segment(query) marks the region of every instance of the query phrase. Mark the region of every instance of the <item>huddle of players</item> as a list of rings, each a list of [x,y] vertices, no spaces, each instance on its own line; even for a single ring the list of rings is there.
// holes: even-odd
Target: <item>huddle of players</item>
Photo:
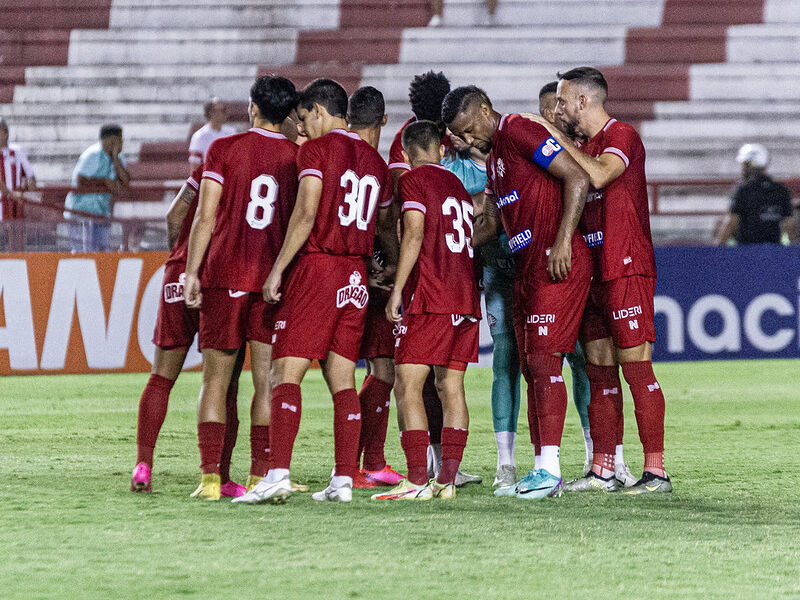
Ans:
[[[639,199],[628,197],[609,204],[609,193],[633,160],[644,184],[643,148],[639,157],[628,125],[621,130],[631,139],[621,149],[593,139],[580,146],[620,160],[624,167],[594,193],[598,229],[583,237],[576,231],[591,179],[574,157],[571,140],[558,142],[543,125],[517,115],[498,115],[483,92],[473,86],[455,89],[445,97],[441,116],[452,132],[489,156],[490,178],[484,210],[475,216],[472,200],[457,177],[442,167],[442,129],[430,120],[407,123],[402,132],[403,157],[412,170],[399,178],[399,203],[394,203],[390,173],[375,149],[346,127],[347,96],[332,80],[317,80],[297,95],[288,79],[264,76],[251,88],[250,131],[219,140],[211,146],[203,170],[186,184],[201,179],[196,215],[185,215],[182,233],[186,262],[183,292],[187,308],[200,308],[196,320],[204,362],[198,429],[202,477],[194,496],[212,500],[227,494],[244,503],[284,503],[292,491],[288,468],[302,410],[300,384],[313,359],[319,359],[334,401],[335,467],[329,487],[313,495],[315,500],[350,501],[359,461],[362,411],[353,378],[369,300],[365,259],[371,256],[376,235],[389,260],[383,277],[397,269],[385,309],[387,320],[396,323],[395,386],[408,478],[378,499],[451,498],[467,435],[468,420],[462,379],[466,364],[477,359],[479,300],[473,269],[473,236],[479,244],[506,230],[515,260],[514,313],[524,375],[535,393],[528,395],[532,437],[541,460],[526,477],[506,491],[524,499],[559,495],[562,486],[558,456],[567,395],[561,375],[561,355],[574,350],[579,327],[586,344],[592,401],[589,410],[596,453],[592,471],[572,488],[615,490],[613,457],[621,398],[616,363],[630,339],[618,337],[617,313],[640,318],[646,355],[652,338],[652,273],[639,273],[652,255],[645,197],[643,221]],[[668,491],[669,481],[663,469],[663,400],[647,356],[642,361],[619,360],[633,392],[640,432],[657,421],[660,396],[661,448],[645,443],[645,474],[631,492]],[[227,474],[234,437],[230,401],[244,341],[250,341],[255,391],[251,411],[251,474],[245,495]],[[428,420],[421,396],[432,366],[444,412],[438,477],[427,480]],[[615,264],[607,269],[617,277],[606,278],[607,248],[601,242],[632,223],[605,218],[611,206],[622,206],[642,229],[640,238],[625,232],[623,276]],[[184,353],[192,338],[170,339],[163,318],[169,307],[167,273],[155,340],[161,351]],[[278,133],[293,108],[309,141],[298,147]],[[559,105],[565,124],[570,119],[565,84],[576,79],[580,89],[597,84],[582,69],[578,77],[561,76]],[[132,480],[133,489],[149,489],[153,438],[148,462],[139,460]],[[154,371],[153,380],[168,399],[170,378]],[[399,210],[402,235],[398,256],[396,226]],[[579,94],[581,108],[588,103],[586,94]],[[629,304],[615,308],[616,297]],[[601,132],[615,131],[612,121]],[[593,94],[602,108],[603,94]]]

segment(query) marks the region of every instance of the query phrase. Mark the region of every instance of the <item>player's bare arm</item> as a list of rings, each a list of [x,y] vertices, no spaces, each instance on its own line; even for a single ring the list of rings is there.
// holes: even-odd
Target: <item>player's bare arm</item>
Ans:
[[[218,182],[208,179],[202,179],[200,187],[198,206],[189,236],[185,274],[184,295],[185,304],[190,308],[199,308],[202,300],[200,283],[198,275],[199,269],[211,238],[216,219],[216,214],[223,188]]]
[[[479,246],[498,237],[502,231],[502,224],[500,218],[499,211],[493,199],[495,197],[484,194],[477,194],[473,196],[474,216],[474,229],[472,242],[474,247]],[[476,199],[480,196],[480,201],[476,203]]]
[[[400,252],[395,280],[395,284],[386,307],[386,315],[388,320],[392,322],[399,322],[402,318],[400,314],[400,308],[402,301],[402,291],[418,259],[424,236],[425,216],[422,212],[415,210],[407,210],[403,215],[403,224],[404,230],[400,248]]]
[[[307,176],[300,181],[296,203],[287,227],[287,232],[281,250],[263,287],[264,300],[271,303],[277,303],[281,297],[280,289],[283,273],[288,266],[306,242],[313,228],[317,215],[322,189],[322,180],[312,176]]]
[[[176,243],[183,223],[189,211],[190,205],[196,194],[193,188],[192,188],[185,183],[173,200],[167,212],[166,218],[168,233],[168,244],[171,251]]]
[[[570,155],[589,175],[591,185],[596,189],[602,189],[622,174],[626,168],[623,160],[617,155],[610,153],[605,153],[595,158],[581,152],[577,146],[562,132],[551,123],[539,115],[525,113],[520,116],[544,126],[560,145],[566,149]]]
[[[394,278],[398,262],[399,248],[399,242],[397,234],[397,219],[394,202],[392,205],[378,209],[376,232],[376,236],[386,255],[386,263],[379,277],[379,282],[384,285],[390,283]]]
[[[548,167],[548,173],[562,180],[562,216],[555,242],[552,245],[548,259],[548,272],[553,281],[559,282],[565,279],[571,270],[571,260],[572,238],[582,213],[589,184],[589,176],[569,154],[559,153]]]

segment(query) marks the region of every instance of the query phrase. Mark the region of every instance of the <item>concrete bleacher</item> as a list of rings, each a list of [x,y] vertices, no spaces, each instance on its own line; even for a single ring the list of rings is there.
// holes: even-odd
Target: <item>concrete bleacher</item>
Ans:
[[[479,0],[445,0],[442,27],[425,28],[429,15],[426,0],[49,0],[5,0],[0,28],[0,104],[0,114],[12,123],[12,139],[28,149],[42,181],[66,182],[79,152],[95,140],[100,123],[116,121],[125,128],[125,150],[137,164],[133,168],[138,179],[176,180],[186,174],[185,153],[191,128],[202,120],[201,103],[213,95],[232,102],[232,115],[243,126],[246,93],[256,73],[276,72],[292,78],[299,87],[322,75],[338,78],[350,92],[360,84],[376,85],[386,96],[389,122],[381,144],[385,153],[394,132],[409,115],[407,88],[412,76],[430,69],[443,70],[455,85],[475,83],[485,88],[500,111],[536,111],[538,89],[559,71],[581,64],[601,66],[610,83],[609,112],[640,127],[648,154],[648,176],[660,179],[712,179],[736,177],[735,149],[744,141],[763,141],[773,153],[772,171],[780,176],[798,175],[800,140],[800,13],[794,0],[526,0],[501,0],[492,19]],[[725,208],[727,189],[705,194],[699,189],[668,190],[659,204],[666,211],[688,207]],[[654,217],[654,229],[661,238],[709,236],[710,218],[688,218]],[[36,9],[45,17],[33,19]]]

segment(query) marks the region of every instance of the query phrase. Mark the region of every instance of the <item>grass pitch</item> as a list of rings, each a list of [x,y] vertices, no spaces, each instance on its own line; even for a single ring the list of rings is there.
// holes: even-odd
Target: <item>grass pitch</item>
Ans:
[[[376,503],[359,491],[350,505],[314,503],[308,494],[295,494],[286,506],[234,506],[228,502],[204,503],[188,499],[198,480],[195,412],[199,375],[186,373],[177,382],[156,452],[153,494],[133,495],[127,490],[135,456],[136,405],[147,375],[63,376],[3,379],[0,404],[2,479],[0,490],[0,577],[3,598],[156,598],[233,596],[245,598],[607,598],[797,598],[800,594],[800,399],[797,361],[658,364],[655,369],[667,396],[667,464],[676,491],[669,497],[574,495],[534,503],[492,496],[490,487],[496,461],[489,406],[490,370],[469,369],[466,377],[472,424],[463,467],[484,477],[484,485],[460,490],[454,502]],[[325,486],[332,463],[332,410],[318,371],[305,382],[303,418],[294,457],[293,477],[317,490]],[[578,476],[583,464],[583,444],[576,412],[570,405],[561,454],[565,479]],[[244,482],[249,464],[248,407],[251,390],[246,372],[240,390],[241,434],[234,458],[233,478]],[[626,456],[635,473],[643,464],[632,404],[626,387]],[[532,463],[523,408],[517,457],[521,472]],[[387,457],[396,467],[405,466],[393,417],[388,438]]]

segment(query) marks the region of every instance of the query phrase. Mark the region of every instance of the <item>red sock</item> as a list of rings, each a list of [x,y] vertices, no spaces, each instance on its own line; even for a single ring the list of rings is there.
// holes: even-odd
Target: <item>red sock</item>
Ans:
[[[152,468],[153,462],[153,452],[158,436],[166,415],[170,392],[174,384],[174,381],[152,373],[140,397],[137,430],[137,464],[143,462]]]
[[[595,451],[593,454],[592,472],[602,477],[607,478],[615,474],[615,454],[603,453]]]
[[[264,477],[267,474],[270,449],[270,427],[263,425],[251,425],[250,432],[251,456],[251,461],[250,474],[260,477]]]
[[[567,405],[567,393],[562,374],[562,360],[560,356],[544,355],[530,355],[528,359],[530,371],[533,375],[536,400],[536,411],[539,423],[539,435],[541,446],[560,446]]]
[[[521,370],[526,383],[527,391],[527,413],[529,428],[529,432],[531,443],[534,449],[534,454],[537,450],[541,451],[539,436],[539,423],[536,404],[535,388],[533,378],[528,368],[527,361],[524,356],[521,361]]]
[[[239,424],[238,415],[238,381],[236,382],[231,382],[226,398],[226,426],[221,458],[220,465],[221,484],[230,481],[230,467],[233,450],[237,441]]]
[[[656,452],[652,453],[645,453],[644,471],[648,471],[661,477],[666,477],[666,472],[664,468],[664,456],[663,452]]]
[[[645,455],[652,454],[663,454],[664,446],[664,426],[665,404],[663,393],[655,377],[650,361],[629,362],[622,365],[623,375],[628,383],[634,400],[635,412],[640,438]],[[644,468],[657,474],[656,470],[663,471],[663,461],[661,468],[654,466]]]
[[[617,366],[600,366],[588,363],[586,367],[586,373],[590,383],[590,401],[588,411],[593,449],[596,454],[615,454],[616,441],[618,420],[617,421],[616,398],[621,398],[619,374]]]
[[[623,445],[624,429],[623,398],[621,391],[621,384],[619,384],[620,393],[614,397],[615,410],[617,418],[616,435],[616,445]],[[617,380],[619,383],[619,378],[617,375]]]
[[[408,430],[401,433],[401,446],[406,456],[408,473],[407,477],[410,482],[416,485],[424,485],[427,481],[427,450],[429,443],[429,432],[424,430]]]
[[[198,424],[198,445],[200,450],[201,462],[201,472],[205,474],[212,473],[220,473],[220,463],[225,432],[225,424],[216,422],[202,422]]]
[[[441,435],[443,424],[443,412],[442,405],[435,386],[435,378],[432,370],[424,383],[422,394],[428,423],[428,429],[430,436],[430,444],[437,444],[441,443]]]
[[[454,483],[456,475],[461,462],[468,435],[468,430],[445,427],[442,430],[442,465],[436,482],[444,484]]]
[[[370,471],[378,471],[384,468],[386,464],[384,453],[384,448],[389,414],[390,394],[392,385],[373,376],[369,375],[365,380],[359,395],[362,419],[359,455],[364,451],[363,469]]]
[[[342,476],[354,477],[358,469],[358,449],[361,426],[361,420],[360,405],[358,395],[354,388],[339,391],[333,395],[334,413],[334,439],[335,461],[335,475]]]
[[[270,445],[269,468],[276,468],[289,469],[294,442],[298,431],[301,415],[301,386],[296,384],[280,384],[273,389],[271,405]]]

